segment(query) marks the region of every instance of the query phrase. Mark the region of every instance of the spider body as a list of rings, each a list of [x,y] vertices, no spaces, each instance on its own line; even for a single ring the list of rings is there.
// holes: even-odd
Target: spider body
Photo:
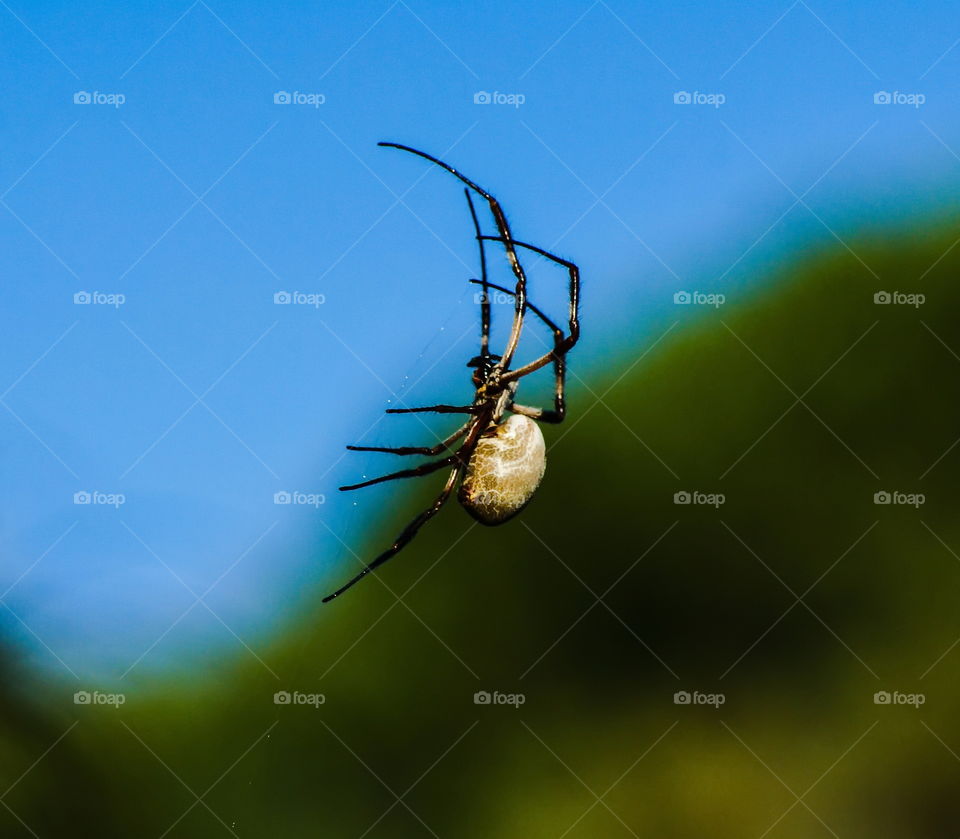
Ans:
[[[536,246],[514,239],[502,209],[495,198],[450,166],[425,152],[393,143],[379,143],[420,156],[462,181],[479,248],[481,277],[470,281],[481,286],[480,306],[481,320],[480,353],[466,364],[473,369],[474,398],[470,405],[435,405],[419,408],[388,409],[387,413],[434,413],[467,415],[465,424],[434,446],[381,447],[347,446],[349,450],[382,452],[398,455],[446,455],[438,459],[339,489],[349,491],[387,481],[430,474],[444,468],[450,469],[443,489],[430,506],[411,521],[390,546],[323,602],[331,601],[396,554],[415,537],[420,528],[438,512],[458,487],[457,498],[470,515],[485,525],[498,525],[510,519],[527,505],[541,482],[546,465],[545,444],[538,423],[559,423],[565,418],[566,355],[579,339],[579,270],[575,264]],[[527,299],[527,280],[518,254],[522,252],[535,254],[565,269],[569,286],[568,327],[566,333]],[[555,375],[553,408],[529,407],[514,401],[520,379],[551,364]],[[552,333],[552,347],[543,355],[517,368],[511,366],[528,312],[534,315]],[[514,298],[513,318],[507,343],[500,356],[490,352],[491,305],[489,299],[490,289]],[[488,280],[486,243],[495,243],[502,247],[516,281],[512,290]],[[487,202],[499,235],[483,235],[472,198],[472,192]]]
[[[521,511],[531,499],[542,479],[547,464],[544,438],[537,423],[525,416],[514,414],[500,424],[493,425],[482,434],[467,464],[458,494],[458,499],[464,508],[479,522],[486,525],[498,525],[508,520]]]

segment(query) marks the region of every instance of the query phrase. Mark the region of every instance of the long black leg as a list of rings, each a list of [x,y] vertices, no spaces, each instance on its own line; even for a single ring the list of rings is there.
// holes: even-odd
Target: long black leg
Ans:
[[[395,409],[387,409],[385,413],[392,414],[419,413],[425,412],[448,413],[477,413],[478,407],[473,405],[467,406],[436,405],[423,407]]]
[[[565,417],[564,374],[562,363],[556,374],[554,402],[554,409],[550,410],[539,407],[528,406],[512,403],[508,406],[508,410],[539,421],[554,424],[561,423]]]
[[[463,464],[458,464],[451,472],[440,494],[426,511],[421,513],[409,524],[403,530],[390,547],[367,565],[354,577],[330,595],[324,598],[322,602],[327,603],[340,595],[368,574],[394,556],[407,544],[413,539],[421,527],[438,512],[450,496],[463,469]]]
[[[487,424],[481,417],[472,422],[465,441],[455,454],[445,460],[457,462],[448,477],[443,489],[431,506],[417,516],[411,523],[407,525],[390,547],[371,562],[361,572],[332,594],[323,599],[323,603],[328,602],[341,594],[369,573],[394,556],[407,544],[412,540],[422,526],[437,513],[450,496],[455,486],[465,470],[468,459],[468,453],[472,452],[477,441]]]
[[[500,205],[494,197],[449,165],[429,154],[405,145],[389,142],[380,142],[378,145],[397,149],[411,153],[427,160],[449,172],[487,201],[494,219],[499,235],[498,240],[503,246],[517,281],[514,296],[515,300],[514,317],[509,338],[498,365],[501,371],[507,369],[518,345],[523,323],[523,318],[526,307],[526,277],[516,252],[507,219]],[[482,237],[488,239],[492,237]]]
[[[469,188],[465,188],[464,192],[467,199],[470,212],[480,253],[481,279],[478,283],[482,286],[481,314],[480,356],[489,356],[489,343],[491,324],[491,306],[489,298],[489,290],[491,286],[488,280],[484,241],[475,208],[471,197]]]
[[[579,269],[576,264],[560,257],[534,245],[514,240],[511,245],[528,250],[566,268],[569,276],[569,333],[564,340],[564,351],[567,351],[574,346],[579,337],[579,307],[580,285]],[[484,239],[490,241],[503,241],[500,237],[485,237]],[[510,371],[514,378],[518,371]]]
[[[525,406],[513,403],[507,408],[514,412],[546,423],[561,423],[565,417],[565,351],[563,347],[564,336],[562,330],[547,316],[537,307],[528,302],[527,309],[540,319],[551,331],[554,337],[554,353],[542,357],[548,361],[552,356],[555,374],[554,407],[552,411],[537,407]],[[489,282],[490,288],[510,294],[510,290]]]
[[[453,464],[458,460],[458,456],[454,454],[440,460],[385,475],[353,485],[340,486],[339,491],[351,491],[387,481],[420,476],[429,474],[442,468]]]
[[[423,455],[434,456],[449,448],[451,444],[464,435],[470,427],[470,421],[451,435],[436,445],[431,447],[373,447],[348,445],[346,448],[351,451],[359,451],[389,453],[400,455]]]
[[[526,308],[540,319],[551,331],[555,336],[558,335],[562,338],[563,334],[559,327],[540,309],[528,301]],[[512,297],[513,293],[510,289],[488,281],[486,285],[489,288],[506,294]],[[476,284],[482,284],[481,280],[471,279],[469,282]]]
[[[523,406],[512,402],[507,408],[511,411],[546,423],[559,423],[564,420],[566,411],[565,400],[565,377],[566,371],[565,354],[560,353],[553,356],[555,377],[554,396],[554,410],[549,410],[538,407]],[[552,354],[548,354],[545,358],[549,361]]]
[[[348,451],[363,452],[389,453],[399,455],[423,455],[434,456],[449,448],[445,443],[440,443],[433,447],[374,447],[346,445]]]

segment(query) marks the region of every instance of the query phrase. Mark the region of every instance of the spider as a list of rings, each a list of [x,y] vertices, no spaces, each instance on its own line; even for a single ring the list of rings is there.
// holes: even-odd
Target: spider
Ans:
[[[379,447],[347,446],[347,450],[436,457],[462,439],[460,446],[443,458],[338,489],[350,491],[387,481],[422,476],[449,467],[450,471],[442,490],[432,504],[409,523],[390,546],[335,592],[324,598],[323,603],[331,601],[402,550],[447,501],[459,483],[458,500],[471,516],[484,525],[499,525],[518,514],[531,499],[545,473],[545,442],[537,422],[560,423],[566,412],[564,392],[566,355],[580,337],[578,314],[580,283],[578,266],[536,246],[514,239],[502,208],[494,197],[449,165],[427,153],[398,143],[382,142],[378,144],[414,154],[447,171],[462,182],[479,248],[481,279],[469,280],[482,287],[480,352],[465,365],[471,369],[475,392],[472,404],[461,406],[442,404],[424,407],[387,409],[390,414],[430,412],[468,415],[467,422],[436,446]],[[569,280],[569,323],[567,334],[527,299],[527,281],[517,250],[532,252],[566,269]],[[515,370],[510,367],[529,311],[553,333],[553,347],[549,352]],[[520,379],[552,363],[555,372],[554,409],[526,406],[514,402]],[[506,345],[500,356],[490,352],[491,307],[489,290],[503,292],[514,299],[513,321]],[[486,242],[502,246],[516,281],[513,291],[488,280]],[[471,192],[487,202],[498,232],[497,236],[483,235]]]

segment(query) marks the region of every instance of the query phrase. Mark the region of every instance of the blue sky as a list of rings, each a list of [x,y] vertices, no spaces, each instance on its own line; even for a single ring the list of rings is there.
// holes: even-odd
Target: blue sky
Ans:
[[[960,13],[945,3],[687,3],[444,4],[415,0],[341,4],[61,3],[0,3],[0,196],[0,244],[4,253],[0,433],[3,449],[1,627],[37,666],[68,678],[127,678],[250,644],[284,628],[297,603],[345,576],[367,527],[402,489],[393,486],[345,497],[335,487],[383,465],[375,456],[343,455],[346,442],[413,443],[428,431],[418,418],[382,420],[384,406],[469,398],[465,360],[475,352],[477,312],[469,280],[478,270],[465,203],[457,182],[412,157],[375,146],[380,139],[408,143],[444,157],[501,198],[518,236],[577,260],[584,274],[583,338],[572,361],[583,376],[628,362],[673,321],[706,314],[672,304],[677,290],[720,292],[733,304],[791,253],[844,239],[859,228],[950,207],[957,184]],[[535,301],[562,314],[562,274],[539,263],[532,266]],[[325,496],[323,504],[276,505],[281,490]],[[97,491],[102,504],[74,504],[74,493]],[[298,303],[276,304],[278,292],[299,292]],[[591,397],[574,384],[575,404]]]

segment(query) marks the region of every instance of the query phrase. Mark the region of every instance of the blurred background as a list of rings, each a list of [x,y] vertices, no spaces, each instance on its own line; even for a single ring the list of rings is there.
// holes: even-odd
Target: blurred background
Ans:
[[[4,836],[423,836],[957,836],[960,534],[954,507],[960,436],[960,330],[957,326],[960,16],[950,3],[627,4],[603,0],[525,6],[398,1],[342,4],[8,2],[0,7],[0,153],[2,541],[0,572],[0,823]],[[384,408],[466,400],[473,394],[465,362],[478,351],[477,250],[461,185],[419,158],[375,146],[384,139],[419,147],[457,166],[503,202],[516,236],[578,262],[583,275],[582,340],[571,354],[567,422],[545,429],[549,466],[543,487],[522,517],[486,530],[451,503],[396,560],[333,604],[319,601],[372,557],[438,492],[441,476],[339,494],[336,487],[399,468],[397,456],[346,452],[343,445],[431,445],[456,425],[448,417],[385,417]],[[563,320],[566,275],[543,259],[527,259],[533,302]],[[524,380],[522,402],[546,405],[553,385],[549,372]],[[529,322],[519,360],[541,354],[550,336]],[[511,303],[494,303],[494,348],[503,343]],[[492,280],[510,282],[504,261],[494,253]]]

